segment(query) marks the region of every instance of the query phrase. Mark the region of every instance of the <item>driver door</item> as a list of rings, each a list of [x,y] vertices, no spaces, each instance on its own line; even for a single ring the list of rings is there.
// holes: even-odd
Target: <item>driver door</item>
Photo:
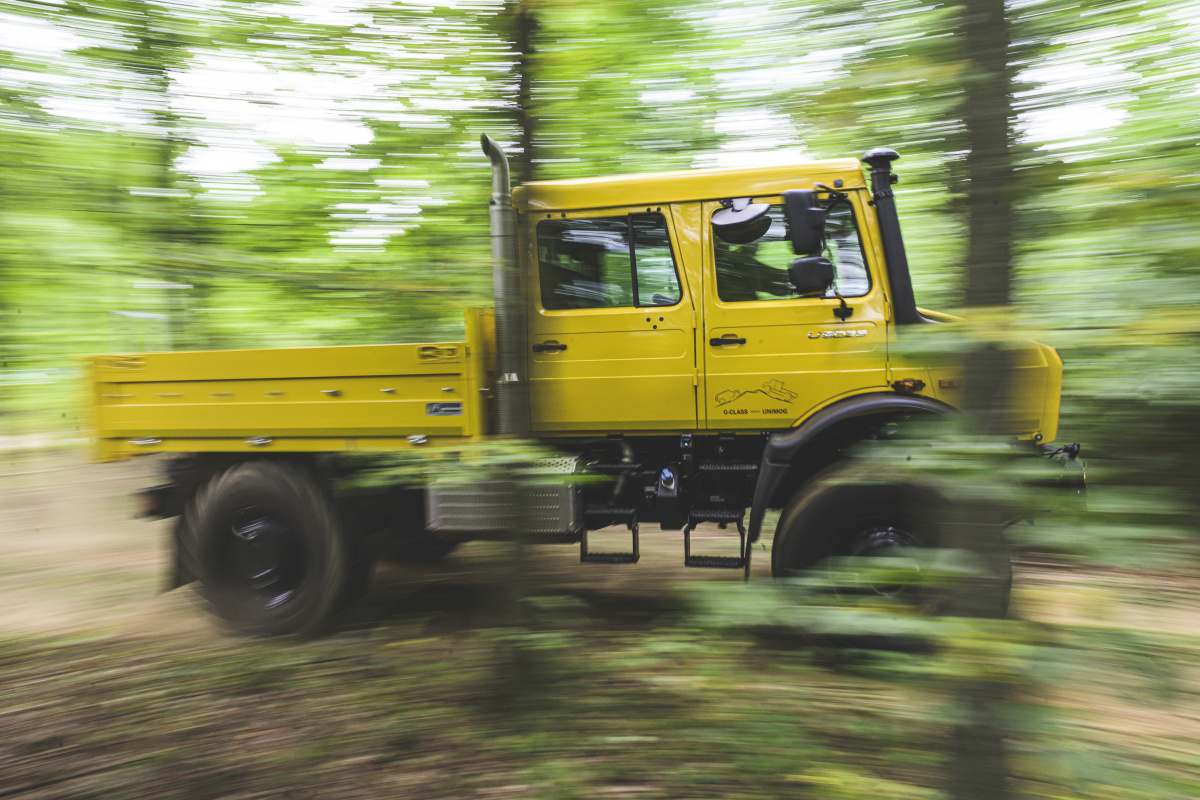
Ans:
[[[817,408],[841,396],[886,387],[886,307],[882,280],[872,271],[866,254],[872,250],[862,238],[856,220],[862,216],[861,197],[855,192],[827,212],[825,254],[835,265],[835,285],[824,297],[799,297],[792,293],[786,269],[794,258],[786,233],[781,197],[755,198],[755,202],[769,204],[770,225],[754,241],[726,242],[709,221],[724,207],[716,202],[705,203],[702,210],[705,264],[704,332],[699,344],[704,348],[705,394],[702,403],[707,428],[721,430],[790,428]],[[833,313],[842,305],[832,292],[840,292],[851,312],[844,322]]]

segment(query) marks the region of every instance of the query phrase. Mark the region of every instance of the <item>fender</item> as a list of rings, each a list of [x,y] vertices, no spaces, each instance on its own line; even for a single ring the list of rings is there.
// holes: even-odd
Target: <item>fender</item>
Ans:
[[[922,412],[945,416],[958,412],[953,407],[930,398],[886,392],[879,392],[847,398],[818,411],[793,430],[772,435],[765,446],[752,502],[748,532],[750,543],[758,540],[765,511],[772,496],[799,455],[817,436],[849,418],[892,412]]]

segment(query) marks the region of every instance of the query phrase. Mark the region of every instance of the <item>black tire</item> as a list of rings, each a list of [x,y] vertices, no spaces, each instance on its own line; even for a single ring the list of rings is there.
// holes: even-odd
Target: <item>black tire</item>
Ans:
[[[253,635],[315,634],[321,632],[342,601],[351,564],[351,553],[330,501],[315,480],[299,468],[281,461],[253,461],[237,464],[215,476],[188,505],[185,523],[193,538],[201,593],[212,605],[217,614],[238,631]]]
[[[772,574],[776,577],[793,576],[817,567],[830,558],[880,555],[908,557],[918,570],[933,566],[927,549],[945,546],[944,526],[949,522],[950,504],[940,492],[919,482],[874,480],[854,468],[842,467],[825,472],[799,490],[780,518],[772,547]],[[1012,581],[1012,568],[1001,524],[981,523],[973,526],[972,550],[988,559],[992,579],[979,582],[986,595],[973,604],[977,616],[1002,617],[1007,613]],[[870,591],[891,597],[934,614],[946,610],[946,592],[926,587],[888,586],[869,587]]]

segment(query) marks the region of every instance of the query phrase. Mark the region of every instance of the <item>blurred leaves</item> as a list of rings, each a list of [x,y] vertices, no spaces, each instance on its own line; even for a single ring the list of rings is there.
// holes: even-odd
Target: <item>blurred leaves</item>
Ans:
[[[1134,613],[1155,596],[1155,586],[1130,586],[1098,574],[1095,586],[1033,579],[1048,601],[1036,620],[1018,622],[927,618],[862,608],[831,613],[824,595],[802,582],[780,585],[690,581],[685,591],[654,587],[662,613],[634,626],[624,616],[647,600],[610,593],[566,595],[536,581],[526,602],[537,623],[524,629],[488,626],[496,586],[473,587],[464,574],[468,561],[437,581],[404,589],[404,608],[328,639],[311,641],[206,641],[86,639],[0,642],[0,683],[7,699],[0,760],[10,790],[40,784],[43,796],[182,797],[287,792],[297,796],[351,797],[385,791],[419,799],[490,794],[561,798],[634,791],[647,797],[940,797],[946,737],[960,716],[949,683],[977,669],[1018,682],[1020,690],[1007,712],[1014,781],[1024,795],[1104,800],[1115,797],[1187,798],[1196,794],[1195,660],[1200,644],[1193,630],[1140,631]],[[1049,620],[1056,609],[1087,606],[1100,589],[1113,593],[1097,624]],[[519,685],[497,681],[497,668],[516,654],[528,679]],[[903,649],[903,637],[924,639],[929,647]],[[1192,580],[1181,603],[1194,606],[1196,586]],[[536,557],[538,573],[556,560]]]
[[[919,301],[930,307],[956,305],[962,276],[964,55],[954,34],[959,6],[907,0],[844,0],[812,6],[786,0],[744,0],[705,10],[676,0],[630,3],[475,0],[457,3],[187,3],[180,0],[76,0],[60,5],[16,1],[5,7],[0,57],[0,368],[63,368],[76,355],[94,351],[392,341],[457,335],[462,304],[488,302],[487,167],[474,142],[485,129],[511,143],[532,135],[532,169],[545,178],[852,155],[879,144],[901,150],[899,199]],[[1067,435],[1093,441],[1115,376],[1128,376],[1138,396],[1193,395],[1197,338],[1187,320],[1197,297],[1197,243],[1190,230],[1198,149],[1191,123],[1197,112],[1200,38],[1190,4],[1161,0],[1088,6],[1036,0],[1014,7],[1021,221],[1017,289],[1023,317],[1068,357]],[[0,403],[46,424],[50,412],[73,414],[74,396],[60,386],[7,392]],[[536,21],[526,57],[514,52],[514,12]],[[521,65],[528,85],[527,108],[516,109]],[[1146,410],[1138,402],[1117,423]],[[136,288],[158,283],[191,289]]]

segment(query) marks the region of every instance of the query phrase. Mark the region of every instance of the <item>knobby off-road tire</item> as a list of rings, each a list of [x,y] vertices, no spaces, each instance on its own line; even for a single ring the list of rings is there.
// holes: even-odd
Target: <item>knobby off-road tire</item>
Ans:
[[[320,634],[332,614],[343,605],[348,579],[354,564],[354,549],[349,546],[330,501],[316,481],[300,468],[285,462],[265,460],[239,463],[214,476],[188,504],[181,534],[191,536],[201,593],[218,615],[238,631],[253,635]]]
[[[823,567],[829,558],[883,556],[904,558],[919,571],[937,567],[929,548],[945,547],[949,542],[946,525],[952,524],[954,510],[945,496],[935,488],[916,481],[873,479],[860,469],[843,466],[830,469],[802,488],[787,506],[778,523],[772,549],[772,572],[775,577],[787,577]],[[1002,525],[988,522],[970,525],[971,549],[977,565],[985,564],[990,577],[975,584],[986,594],[972,598],[973,614],[988,617],[1002,617],[1007,613],[1012,583],[1012,569]],[[870,586],[870,590],[931,613],[955,612],[950,595],[942,588],[926,586],[888,586]]]

